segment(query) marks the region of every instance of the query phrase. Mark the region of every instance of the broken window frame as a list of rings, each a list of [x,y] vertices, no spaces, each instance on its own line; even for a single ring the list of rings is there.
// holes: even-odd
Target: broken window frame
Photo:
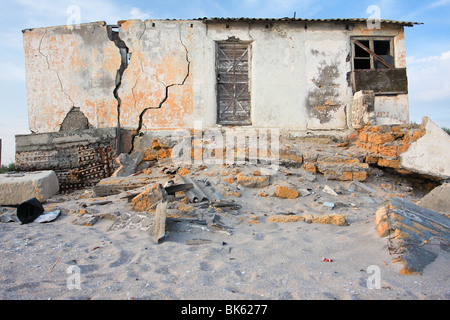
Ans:
[[[406,68],[400,68],[395,65],[395,36],[357,36],[350,38],[351,47],[350,51],[352,55],[351,61],[352,67],[351,75],[353,90],[355,92],[362,90],[373,90],[376,95],[395,95],[408,93],[407,82]],[[392,60],[391,64],[387,61],[375,53],[375,41],[389,41],[389,51]],[[358,60],[356,56],[356,45],[365,51],[370,62],[370,68],[361,69],[355,67],[355,58]],[[362,42],[368,42],[370,47],[363,48],[358,44]],[[376,67],[375,61],[379,64],[385,67]],[[387,86],[383,86],[383,82],[387,84]]]
[[[395,58],[394,37],[385,36],[381,37],[375,36],[369,37],[351,37],[352,51],[352,66],[353,70],[377,70],[392,69],[396,69],[395,64]],[[391,64],[377,54],[375,52],[375,41],[389,41],[390,45],[390,54],[393,58],[393,63]],[[366,68],[360,69],[355,67],[355,60],[364,60],[366,59],[370,60],[370,68]],[[358,46],[369,54],[369,57],[357,57],[355,48]],[[387,68],[376,68],[375,63],[376,59]],[[369,47],[364,46],[360,41],[369,41]]]

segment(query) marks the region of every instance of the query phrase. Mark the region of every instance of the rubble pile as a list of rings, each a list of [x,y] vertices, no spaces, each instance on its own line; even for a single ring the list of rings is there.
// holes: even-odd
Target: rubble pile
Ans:
[[[416,204],[425,195],[426,191],[415,189],[409,175],[399,175],[411,172],[401,168],[399,157],[411,143],[418,140],[427,133],[422,126],[365,126],[347,139],[323,137],[281,137],[277,168],[263,156],[254,163],[249,163],[249,149],[245,146],[242,151],[246,158],[244,163],[205,164],[196,162],[197,157],[209,151],[206,143],[194,148],[183,163],[173,161],[172,156],[178,142],[162,138],[139,137],[135,150],[130,154],[121,154],[117,159],[118,167],[112,176],[100,180],[95,186],[64,195],[56,195],[43,201],[46,212],[57,210],[63,215],[74,216],[73,223],[82,226],[94,226],[100,218],[113,221],[108,230],[127,229],[138,229],[150,233],[155,244],[171,240],[173,233],[184,234],[185,244],[208,243],[217,231],[231,237],[241,225],[256,225],[282,223],[306,223],[329,224],[332,228],[351,227],[355,223],[374,223],[374,230],[381,237],[388,237],[390,251],[401,257],[397,260],[405,263],[404,274],[420,273],[426,265],[436,258],[436,253],[425,248],[431,239],[445,239],[441,244],[442,249],[448,250],[449,225],[448,217],[431,209],[423,209]],[[2,209],[2,221],[14,221],[14,209],[6,207]],[[436,177],[429,185],[440,186],[445,180]],[[198,233],[192,238],[192,228],[200,230],[200,239]],[[395,173],[381,170],[385,167],[396,169]],[[449,197],[439,193],[440,201]],[[422,256],[428,257],[423,262]]]
[[[400,168],[400,155],[410,147],[411,143],[416,141],[426,133],[425,128],[421,125],[388,125],[378,126],[366,126],[360,129],[357,129],[354,135],[356,139],[356,145],[368,151],[365,162],[369,164],[377,165],[381,167],[392,168],[398,170],[403,173],[409,173],[409,171]]]

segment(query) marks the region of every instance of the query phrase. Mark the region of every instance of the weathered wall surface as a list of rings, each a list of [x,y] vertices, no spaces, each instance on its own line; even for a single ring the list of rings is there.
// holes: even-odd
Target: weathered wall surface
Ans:
[[[101,22],[81,25],[79,29],[66,26],[25,30],[24,37],[30,128],[35,133],[54,132],[67,127],[62,124],[71,110],[78,113],[70,114],[88,122],[84,128],[120,127],[141,132],[152,130],[168,130],[194,127],[194,120],[201,120],[203,128],[217,127],[217,81],[216,77],[217,43],[231,40],[247,42],[250,46],[249,85],[251,100],[251,127],[261,128],[274,127],[291,130],[343,130],[351,126],[353,94],[350,74],[352,70],[351,36],[394,36],[396,67],[406,67],[403,26],[385,25],[380,29],[368,30],[364,23],[355,26],[338,23],[238,22],[214,22],[171,20],[128,20],[118,22],[118,35],[128,51],[128,62],[121,77],[117,78],[121,62],[120,50],[108,36],[108,26]],[[375,111],[381,124],[408,122],[407,94],[402,95],[376,96]]]
[[[376,121],[378,125],[403,124],[409,124],[409,103],[407,94],[398,94],[400,95],[376,96],[375,99],[375,109]]]
[[[193,101],[191,60],[189,55],[190,51],[194,51],[192,43],[192,27],[186,22],[179,21],[128,20],[119,23],[119,36],[126,44],[131,55],[129,64],[123,75],[121,86],[118,92],[121,99],[120,116],[121,127],[133,129],[146,130],[192,127]]]
[[[60,127],[68,112],[74,107],[78,108],[87,118],[92,126],[99,128],[116,126],[117,120],[117,101],[113,94],[115,83],[116,73],[120,66],[120,55],[118,49],[113,42],[108,39],[105,22],[82,24],[80,28],[63,26],[59,27],[31,29],[23,31],[23,38],[25,55],[27,94],[29,113],[29,127],[32,132],[38,133],[59,131]]]
[[[347,129],[346,107],[348,100],[348,89],[350,85],[347,80],[347,73],[351,71],[351,65],[348,58],[350,45],[348,35],[345,31],[345,25],[338,26],[332,25],[321,25],[307,28],[307,35],[305,57],[307,69],[306,76],[307,102],[306,100],[307,118],[307,128],[313,130]]]
[[[30,171],[51,170],[55,171],[59,181],[59,191],[64,192],[82,188],[92,186],[102,179],[110,176],[114,171],[117,165],[115,152],[116,128],[107,128],[103,129],[95,129],[76,131],[37,134],[29,135],[16,135],[16,168],[20,171]]]

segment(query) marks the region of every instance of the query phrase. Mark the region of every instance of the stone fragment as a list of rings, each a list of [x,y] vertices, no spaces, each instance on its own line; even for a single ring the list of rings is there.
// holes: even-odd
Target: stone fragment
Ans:
[[[236,177],[236,184],[244,186],[250,188],[263,188],[268,186],[269,184],[269,176],[258,176],[250,175],[238,174]]]
[[[268,220],[269,223],[277,222],[282,223],[295,222],[304,221],[304,219],[302,216],[290,215],[272,215]]]
[[[305,220],[305,222],[310,223],[330,224],[338,226],[348,226],[348,222],[346,220],[345,216],[338,214],[319,215],[311,214],[307,214],[303,216]]]
[[[444,183],[444,184],[435,188],[421,199],[417,204],[422,207],[436,211],[445,214],[450,215],[450,183]]]
[[[159,243],[161,239],[165,237],[165,230],[167,214],[167,202],[163,201],[162,201],[157,204],[156,211],[154,227],[153,232],[153,239],[155,243]]]
[[[299,222],[303,221],[307,223],[313,223],[330,224],[338,226],[347,226],[348,224],[344,216],[342,215],[333,215],[335,214],[324,215],[306,214],[302,216],[292,215],[275,215],[271,216],[268,220],[269,223],[275,222],[284,223],[295,222]]]
[[[292,199],[299,197],[300,193],[297,191],[284,186],[278,186],[277,190],[276,191],[276,196],[281,198]]]
[[[162,197],[161,191],[157,188],[157,185],[154,185],[133,198],[131,202],[132,202],[132,207],[134,211],[139,212],[144,212],[154,210],[157,204],[161,201]]]
[[[90,214],[84,214],[76,218],[72,221],[73,224],[81,226],[92,226],[98,221],[98,217],[94,215]]]
[[[49,170],[45,171],[25,172],[18,173],[0,174],[0,205],[18,205],[32,198],[35,198],[42,202],[43,202],[59,192],[59,184],[58,179],[54,171]]]
[[[188,176],[186,175],[190,174],[190,170],[186,168],[181,168],[183,169],[178,170],[178,174],[182,176],[183,177]]]
[[[140,164],[143,159],[142,153],[138,151],[136,151],[130,155],[126,153],[124,153],[120,154],[118,158],[116,160],[120,165],[120,167],[114,172],[112,176],[115,177],[122,177],[129,176],[135,173],[137,166]]]
[[[327,185],[326,184],[322,190],[324,192],[330,195],[337,196],[339,195],[329,186]]]

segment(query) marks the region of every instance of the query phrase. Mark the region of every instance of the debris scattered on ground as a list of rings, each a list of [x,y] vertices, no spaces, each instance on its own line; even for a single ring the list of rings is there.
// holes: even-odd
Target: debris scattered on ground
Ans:
[[[421,207],[411,202],[399,197],[388,197],[381,208],[376,213],[375,223],[380,237],[389,237],[389,251],[399,256],[397,260],[405,264],[400,273],[407,274],[421,273],[425,267],[437,258],[438,254],[434,251],[433,244],[438,246],[443,250],[450,251],[450,218],[435,211]]]
[[[72,224],[80,226],[94,226],[99,220],[110,221],[108,231],[123,230],[139,230],[147,233],[154,243],[169,242],[180,237],[185,245],[196,246],[214,243],[223,237],[234,237],[239,226],[273,226],[279,224],[293,223],[301,227],[302,223],[311,224],[326,224],[331,228],[346,227],[351,228],[353,224],[370,223],[375,219],[373,231],[381,237],[387,237],[390,252],[400,256],[405,265],[402,273],[407,274],[419,272],[439,255],[435,250],[429,250],[428,245],[439,243],[439,248],[447,250],[449,241],[448,218],[448,184],[443,184],[424,197],[428,190],[414,188],[414,179],[409,175],[403,176],[398,173],[366,164],[361,149],[349,143],[328,142],[324,144],[303,139],[288,139],[280,156],[281,164],[277,171],[265,163],[249,164],[174,165],[167,156],[168,148],[156,143],[152,153],[160,155],[151,161],[148,151],[135,155],[121,156],[118,160],[121,166],[112,177],[103,179],[93,187],[62,195],[56,194],[45,200],[37,222],[50,222],[61,216],[70,216]],[[2,223],[16,222],[20,220],[16,213],[16,208],[3,206],[0,215]],[[252,237],[258,241],[265,236],[259,232]],[[334,260],[325,258],[327,263]],[[436,185],[440,181],[431,181]]]

